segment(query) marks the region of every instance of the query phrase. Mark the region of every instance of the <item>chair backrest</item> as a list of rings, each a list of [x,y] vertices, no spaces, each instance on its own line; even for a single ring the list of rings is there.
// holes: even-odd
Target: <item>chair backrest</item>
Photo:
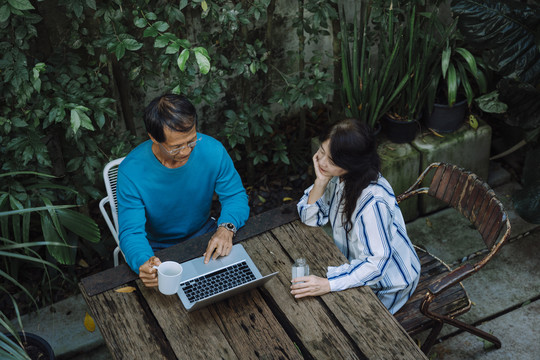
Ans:
[[[118,167],[124,158],[119,158],[108,163],[103,170],[103,175],[107,196],[101,200],[99,204],[100,210],[117,245],[113,253],[114,266],[118,266],[120,249],[119,244],[118,208],[117,196],[116,192],[117,186],[117,181]],[[107,211],[106,206],[104,206],[108,203],[111,211]]]
[[[112,161],[108,163],[105,167],[103,171],[103,175],[105,186],[109,200],[109,204],[111,209],[111,213],[113,220],[114,226],[117,232],[119,228],[118,225],[118,206],[116,190],[117,184],[117,179],[118,167],[125,158],[120,158]]]
[[[478,230],[487,248],[491,249],[499,243],[504,237],[500,237],[501,231],[506,227],[508,232],[510,227],[509,220],[501,202],[496,196],[495,192],[481,179],[477,175],[453,165],[444,163],[432,164],[435,172],[428,190],[428,195],[432,196],[453,207],[469,220]]]

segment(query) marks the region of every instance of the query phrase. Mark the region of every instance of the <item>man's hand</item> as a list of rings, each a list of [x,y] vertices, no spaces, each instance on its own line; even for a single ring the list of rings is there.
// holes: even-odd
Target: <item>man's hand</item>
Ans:
[[[139,276],[145,286],[150,287],[154,287],[158,285],[157,269],[154,269],[153,266],[159,266],[161,263],[160,259],[154,256],[153,256],[139,267]]]
[[[226,256],[231,252],[233,244],[233,239],[234,233],[222,227],[218,227],[217,231],[215,233],[210,240],[207,247],[206,251],[203,255],[205,256],[204,263],[207,264],[212,256],[212,260],[214,260],[220,256]]]
[[[291,287],[291,293],[296,299],[308,296],[318,296],[323,295],[330,292],[330,284],[327,278],[324,278],[312,275],[308,275],[310,276],[300,277],[293,279]]]

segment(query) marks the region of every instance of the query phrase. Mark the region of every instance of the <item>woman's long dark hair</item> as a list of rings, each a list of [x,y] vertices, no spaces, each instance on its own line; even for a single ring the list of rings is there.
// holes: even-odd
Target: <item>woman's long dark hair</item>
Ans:
[[[377,180],[380,170],[380,160],[377,151],[377,146],[375,137],[370,127],[365,124],[354,119],[346,119],[333,126],[327,134],[321,137],[321,143],[329,139],[330,141],[330,155],[334,164],[347,171],[347,173],[341,177],[345,183],[344,188],[344,195],[341,201],[344,201],[343,223],[347,233],[352,229],[352,217],[356,207],[357,202],[363,190],[372,182]]]

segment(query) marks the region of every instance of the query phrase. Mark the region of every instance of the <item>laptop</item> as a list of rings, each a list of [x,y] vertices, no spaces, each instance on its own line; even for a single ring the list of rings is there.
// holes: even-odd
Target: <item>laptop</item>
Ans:
[[[203,256],[182,263],[183,270],[182,275],[182,281],[177,293],[187,311],[193,311],[201,308],[234,295],[262,285],[274,276],[279,272],[275,272],[263,277],[241,244],[235,244],[229,255],[212,260],[205,264]]]

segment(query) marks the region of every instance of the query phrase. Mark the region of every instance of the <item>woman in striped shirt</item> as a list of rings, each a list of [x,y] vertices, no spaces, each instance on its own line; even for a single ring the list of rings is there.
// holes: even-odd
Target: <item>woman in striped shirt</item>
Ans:
[[[339,123],[331,128],[329,133],[321,139],[321,146],[313,157],[313,161],[316,178],[313,185],[307,189],[297,206],[301,221],[309,226],[322,226],[329,222],[332,226],[334,242],[347,258],[350,263],[328,267],[327,278],[312,275],[293,279],[291,293],[297,298],[322,295],[332,291],[339,291],[358,286],[370,286],[384,305],[393,314],[403,306],[415,290],[420,274],[420,263],[415,251],[407,235],[404,220],[390,184],[380,173],[380,165],[375,138],[370,129],[364,124],[352,119],[348,119]]]

